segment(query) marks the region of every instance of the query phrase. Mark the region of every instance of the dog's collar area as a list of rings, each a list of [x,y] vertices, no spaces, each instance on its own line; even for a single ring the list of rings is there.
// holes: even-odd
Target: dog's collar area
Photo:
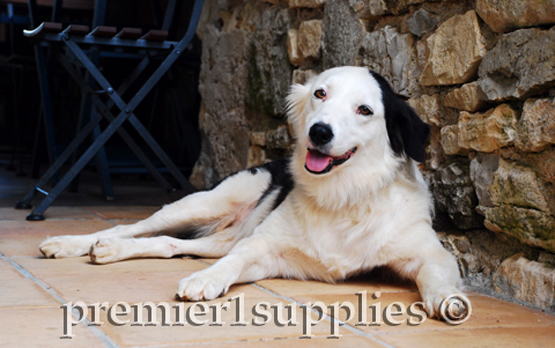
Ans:
[[[340,165],[346,162],[356,151],[358,147],[354,147],[343,155],[336,157],[331,156],[314,149],[307,149],[307,154],[305,160],[305,169],[309,172],[316,175],[323,174],[330,172],[333,167]]]

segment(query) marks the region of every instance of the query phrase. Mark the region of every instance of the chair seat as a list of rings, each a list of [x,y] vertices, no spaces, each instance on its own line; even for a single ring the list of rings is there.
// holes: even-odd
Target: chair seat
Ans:
[[[70,24],[64,30],[62,23],[47,22],[43,22],[36,28],[32,30],[24,30],[23,32],[26,37],[36,40],[41,40],[36,44],[43,45],[47,45],[47,42],[61,42],[70,38],[78,44],[91,45],[111,46],[115,48],[159,50],[169,50],[175,48],[177,41],[167,41],[168,31],[164,30],[151,30],[143,36],[141,28],[131,28],[127,27],[122,29],[118,32],[116,27],[110,26],[98,26],[89,32],[89,27],[85,25]]]

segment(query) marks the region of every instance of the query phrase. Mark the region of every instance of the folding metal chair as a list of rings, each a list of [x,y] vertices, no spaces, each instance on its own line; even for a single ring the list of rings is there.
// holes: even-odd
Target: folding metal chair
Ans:
[[[95,108],[89,119],[68,146],[24,198],[16,204],[16,209],[31,209],[31,202],[37,192],[47,195],[36,208],[27,216],[27,220],[34,221],[44,220],[44,212],[103,146],[113,134],[118,133],[137,157],[160,184],[169,191],[173,188],[126,131],[121,127],[126,121],[132,125],[176,180],[180,186],[191,191],[196,191],[172,161],[137,118],[133,112],[140,103],[190,44],[194,36],[202,7],[203,0],[194,0],[190,21],[184,37],[179,41],[168,41],[166,38],[177,0],[169,0],[162,30],[152,30],[142,36],[139,28],[123,28],[118,32],[116,28],[99,25],[90,32],[88,26],[78,25],[70,25],[63,29],[62,23],[44,22],[33,30],[24,31],[25,36],[33,39],[38,47],[48,46],[52,48],[57,59],[88,97]],[[103,50],[130,51],[144,55],[144,57],[126,80],[117,88],[111,85],[96,65],[96,58],[94,53],[88,55],[86,51],[92,47]],[[77,149],[82,142],[92,134],[95,139],[93,143],[75,162],[56,185],[48,192],[43,188]],[[127,103],[121,96],[145,70],[154,57],[162,54],[166,55],[158,67]],[[105,118],[110,124],[100,132],[99,122]],[[106,2],[97,0],[95,6],[106,6]],[[110,110],[115,105],[119,111],[115,116]],[[101,13],[103,9],[96,8],[95,15]],[[82,75],[81,70],[87,73]]]

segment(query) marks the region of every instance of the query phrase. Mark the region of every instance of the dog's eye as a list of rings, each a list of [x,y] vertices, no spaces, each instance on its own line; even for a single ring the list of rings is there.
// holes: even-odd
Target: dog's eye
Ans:
[[[319,99],[324,99],[326,97],[326,93],[323,89],[319,89],[314,92],[314,96]]]
[[[368,116],[373,115],[373,111],[369,107],[365,105],[362,105],[358,107],[358,113],[362,114],[360,115]]]

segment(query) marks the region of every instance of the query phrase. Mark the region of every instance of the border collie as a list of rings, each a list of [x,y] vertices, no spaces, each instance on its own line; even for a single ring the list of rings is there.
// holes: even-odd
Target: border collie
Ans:
[[[195,193],[164,207],[149,218],[131,225],[118,226],[89,235],[52,237],[42,242],[40,249],[45,256],[58,258],[88,255],[94,263],[103,264],[131,258],[148,257],[170,258],[176,255],[192,255],[220,259],[215,264],[180,281],[176,297],[193,301],[211,300],[226,293],[231,285],[277,277],[320,280],[333,283],[380,266],[386,266],[401,276],[416,281],[428,315],[435,316],[444,298],[460,293],[461,280],[455,258],[443,248],[432,226],[432,199],[416,163],[426,159],[425,147],[429,134],[429,128],[404,101],[397,97],[388,83],[383,77],[363,67],[340,67],[325,71],[304,84],[292,85],[287,99],[289,120],[295,133],[296,149],[291,159],[275,161],[231,175],[212,190]],[[180,239],[171,237],[187,231],[194,238]]]

